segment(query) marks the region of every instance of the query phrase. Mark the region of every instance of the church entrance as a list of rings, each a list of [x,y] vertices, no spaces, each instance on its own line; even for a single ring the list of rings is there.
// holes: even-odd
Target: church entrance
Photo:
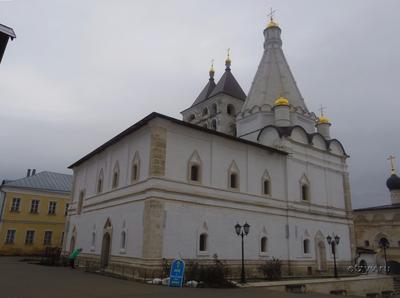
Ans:
[[[319,271],[325,271],[326,269],[326,262],[327,264],[326,255],[326,249],[325,244],[323,240],[319,240],[317,243],[317,251],[316,249],[317,255],[317,267]]]
[[[104,233],[102,242],[101,259],[101,268],[103,269],[107,267],[109,262],[110,255],[111,239],[110,235],[107,231],[106,233]]]

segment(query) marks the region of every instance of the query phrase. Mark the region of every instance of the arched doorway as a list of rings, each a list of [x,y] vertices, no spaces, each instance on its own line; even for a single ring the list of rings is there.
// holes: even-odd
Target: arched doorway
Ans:
[[[101,268],[105,269],[108,265],[110,256],[111,240],[110,234],[107,232],[105,233],[104,233],[102,242],[101,259]]]

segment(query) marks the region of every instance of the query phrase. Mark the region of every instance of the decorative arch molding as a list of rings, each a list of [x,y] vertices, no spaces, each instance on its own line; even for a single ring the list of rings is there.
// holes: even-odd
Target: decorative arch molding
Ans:
[[[328,142],[328,149],[329,149],[331,153],[347,157],[349,157],[340,141],[337,140],[337,139],[333,139],[326,142]]]
[[[301,127],[297,127],[297,126],[293,128],[290,135],[290,138],[295,141],[304,144],[310,144],[310,141],[309,136],[306,131]]]
[[[382,214],[378,214],[380,213],[376,214],[375,214],[372,219],[372,222],[385,222],[386,220],[385,216]]]
[[[325,138],[319,133],[314,133],[310,135],[311,143],[314,147],[323,150],[329,150],[328,145]]]
[[[390,247],[394,244],[393,239],[388,233],[381,232],[377,232],[379,233],[375,234],[374,239],[373,237],[374,241],[375,247],[379,247],[379,243],[380,239],[385,238],[389,241],[389,247]]]
[[[273,147],[280,142],[281,138],[281,136],[275,126],[268,126],[260,131],[259,135],[258,133],[257,141],[264,145]]]
[[[316,264],[319,271],[325,271],[327,267],[327,263],[326,250],[325,238],[322,232],[318,231],[315,236],[314,241],[316,256]]]
[[[138,151],[136,151],[133,156],[131,163],[131,183],[133,183],[139,181],[140,177],[140,165],[141,161],[140,156]]]
[[[260,110],[264,112],[268,112],[272,111],[272,106],[268,104],[263,104],[265,105],[262,105]]]
[[[189,158],[187,164],[187,180],[192,183],[202,183],[202,172],[203,164],[199,154],[195,149]]]
[[[367,223],[369,222],[365,215],[358,215],[354,218],[354,222],[357,223]]]

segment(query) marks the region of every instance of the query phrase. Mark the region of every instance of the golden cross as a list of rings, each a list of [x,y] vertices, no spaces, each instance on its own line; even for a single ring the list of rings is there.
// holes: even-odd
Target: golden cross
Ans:
[[[275,10],[273,10],[271,6],[270,11],[270,13],[266,16],[270,17],[270,21],[273,21],[273,17],[275,12],[277,11]]]
[[[326,110],[326,107],[323,107],[321,104],[319,109],[321,117],[325,116],[324,115],[324,110]]]
[[[214,64],[214,59],[212,59],[211,62],[211,67],[213,70]]]
[[[393,155],[391,155],[386,159],[390,161],[391,165],[391,170],[392,174],[395,174],[396,172],[396,167],[395,163],[396,157]]]
[[[230,60],[230,48],[228,48],[227,51],[227,60]]]

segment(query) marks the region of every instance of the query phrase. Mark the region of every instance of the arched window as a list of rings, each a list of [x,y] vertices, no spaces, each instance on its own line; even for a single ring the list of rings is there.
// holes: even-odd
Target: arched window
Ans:
[[[194,120],[195,120],[195,115],[194,114],[190,114],[188,118],[188,122],[189,120],[190,122]]]
[[[211,129],[216,130],[217,128],[217,123],[216,119],[213,119],[211,123]]]
[[[227,109],[227,114],[232,116],[235,115],[235,109],[233,105],[232,104],[228,104]]]
[[[191,181],[196,181],[196,182],[200,180],[199,173],[200,175],[200,169],[199,165],[195,164],[192,164],[190,170],[190,177]]]
[[[230,166],[228,172],[228,186],[230,189],[239,190],[239,184],[240,186],[239,179],[239,170],[235,162],[236,161],[233,161]]]
[[[267,251],[267,236],[266,238],[265,236],[261,238],[260,249],[261,253],[266,253]]]
[[[96,186],[97,193],[101,193],[103,190],[103,171],[101,168],[97,181],[97,188]]]
[[[121,249],[125,249],[126,247],[126,233],[127,232],[123,231],[121,233]]]
[[[78,215],[81,214],[83,205],[84,195],[84,191],[80,191],[78,200],[77,209],[77,213]]]
[[[199,250],[200,252],[204,252],[207,251],[208,245],[207,241],[208,235],[206,233],[202,233],[199,238]]]
[[[304,173],[303,175],[299,182],[300,182],[300,192],[301,200],[307,202],[311,201],[310,200],[310,184],[308,179]]]
[[[114,166],[112,178],[112,188],[117,188],[119,184],[119,166],[117,162],[115,166]]]
[[[266,195],[270,195],[270,181],[268,179],[264,179],[263,184],[263,193]]]
[[[308,239],[304,239],[303,242],[303,253],[305,254],[309,254],[310,252],[310,240]]]
[[[138,152],[136,152],[133,159],[132,163],[131,174],[131,181],[132,183],[138,181],[140,176],[140,160]]]
[[[203,117],[204,116],[208,115],[208,109],[209,108],[205,107],[202,112]]]
[[[211,109],[211,113],[212,115],[216,115],[217,113],[217,104],[213,103],[215,104],[212,104]]]
[[[301,187],[301,193],[303,202],[304,201],[309,201],[309,188],[307,184],[303,184]]]
[[[202,162],[199,155],[197,151],[194,151],[190,157],[188,163],[188,174],[187,178],[189,182],[201,182],[201,177],[202,175],[201,170],[201,166]]]
[[[231,173],[230,176],[230,188],[237,189],[238,187],[238,175],[235,173]]]

